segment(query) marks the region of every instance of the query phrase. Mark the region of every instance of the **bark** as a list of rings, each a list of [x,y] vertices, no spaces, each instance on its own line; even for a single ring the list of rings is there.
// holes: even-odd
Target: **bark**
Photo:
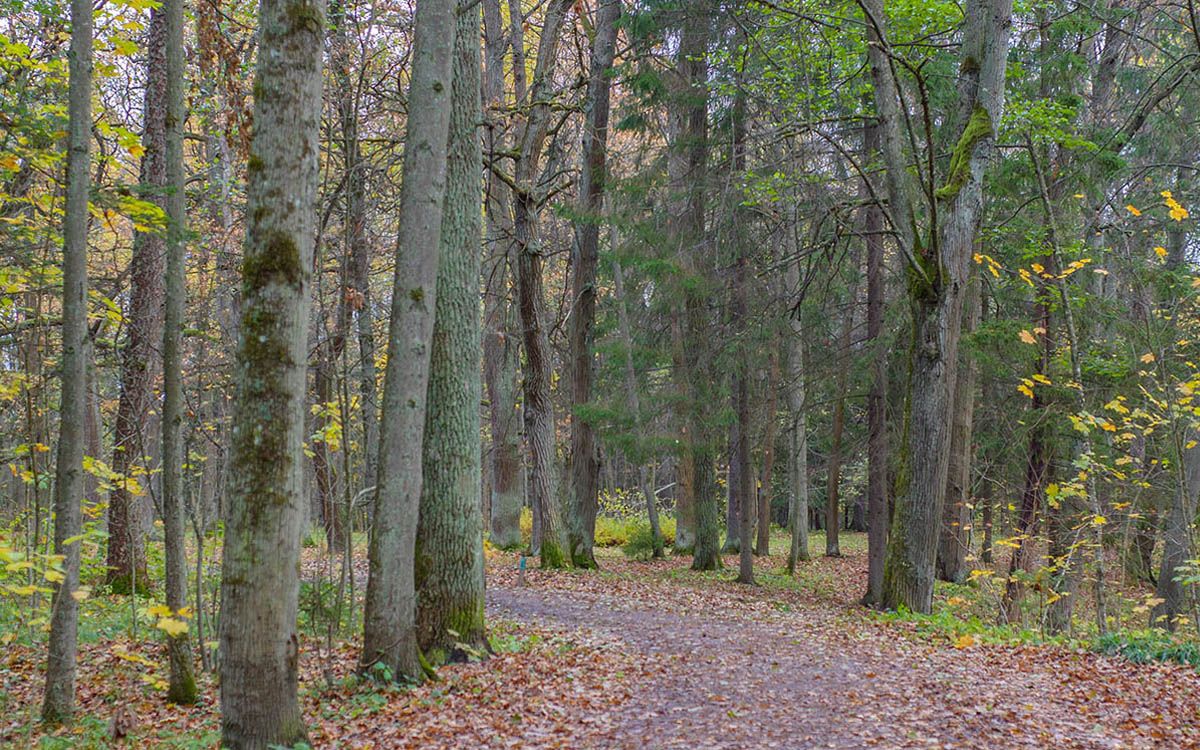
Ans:
[[[960,375],[956,381],[951,429],[950,460],[948,470],[948,482],[937,553],[937,577],[941,580],[962,583],[970,572],[967,562],[971,549],[971,521],[973,513],[971,501],[972,446],[976,382],[976,367],[972,358],[960,353]],[[972,274],[964,304],[966,308],[963,324],[963,335],[970,335],[977,327],[980,315],[980,280],[977,274]]]
[[[804,351],[804,328],[797,308],[789,315],[789,341],[787,362],[788,372],[788,399],[790,423],[789,436],[789,523],[791,542],[788,563],[788,574],[794,574],[797,563],[810,560],[808,537],[809,519],[807,445],[807,412]],[[788,264],[786,271],[786,285],[790,294],[797,294],[800,287],[800,260]]]
[[[520,408],[516,398],[519,339],[513,332],[513,313],[509,289],[511,254],[511,196],[506,184],[489,175],[485,198],[487,244],[493,258],[486,270],[483,350],[484,354],[484,378],[487,396],[491,443],[489,457],[490,481],[490,542],[501,549],[518,548],[522,542],[519,520],[524,501],[519,435]],[[509,144],[500,129],[498,110],[503,104],[504,54],[509,39],[503,30],[499,0],[484,0],[483,5],[486,65],[482,92],[488,108],[487,116],[486,151],[490,161]]]
[[[741,546],[740,519],[743,502],[742,483],[742,473],[746,468],[739,459],[738,448],[742,426],[737,413],[737,396],[735,392],[738,383],[736,375],[731,378],[731,409],[734,414],[734,420],[730,423],[727,433],[727,444],[726,457],[727,463],[726,486],[725,526],[726,532],[725,541],[721,549],[722,554],[736,554],[740,552]]]
[[[69,57],[67,175],[63,230],[63,300],[60,414],[54,492],[54,551],[62,556],[63,579],[54,590],[52,600],[44,698],[41,715],[44,722],[54,725],[71,719],[74,709],[79,605],[73,594],[78,589],[80,576],[80,546],[77,539],[81,531],[81,509],[85,480],[82,466],[85,436],[87,324],[87,245],[92,77],[92,4],[86,0],[70,0],[71,35]]]
[[[883,209],[873,200],[865,209],[864,232],[866,237],[867,271],[867,338],[871,343],[871,382],[868,398],[868,483],[867,494],[868,516],[868,584],[863,603],[875,607],[882,602],[883,571],[889,520],[887,490],[889,457],[886,420],[887,394],[887,350],[882,339],[886,289],[884,275]],[[880,137],[878,124],[871,124],[864,131],[864,150],[872,160],[878,151]]]
[[[467,4],[458,16],[453,73],[445,204],[442,223],[436,318],[433,331],[424,446],[424,482],[418,519],[415,570],[418,599],[417,622],[419,644],[431,663],[464,659],[487,649],[484,621],[484,569],[480,472],[481,325],[479,303],[481,228],[480,140],[477,128],[480,118],[479,6]]]
[[[128,343],[121,353],[121,386],[113,441],[112,472],[124,478],[147,468],[148,457],[146,425],[150,418],[153,385],[159,370],[159,346],[163,340],[164,257],[165,235],[155,232],[136,232],[130,264],[131,287],[127,317],[129,324]],[[141,164],[140,183],[141,197],[167,209],[166,135],[168,75],[166,69],[166,20],[163,8],[152,9],[148,38],[142,143],[145,151]],[[116,593],[145,592],[149,590],[146,568],[143,505],[124,483],[116,481],[109,497],[107,569],[106,581]]]
[[[255,84],[254,129],[248,166],[245,258],[243,264],[241,331],[235,373],[230,481],[223,550],[220,623],[222,744],[236,749],[295,745],[307,735],[297,699],[299,643],[296,627],[300,538],[306,514],[303,453],[308,313],[314,238],[321,99],[324,4],[321,0],[265,0],[260,7],[260,44]]]
[[[601,214],[606,178],[606,157],[611,74],[621,7],[620,0],[602,0],[597,7],[585,113],[586,123],[582,140],[583,163],[579,189],[582,220],[576,222],[571,295],[574,301],[570,318],[569,337],[573,407],[577,409],[591,400],[594,371],[594,334],[596,294],[595,288]],[[569,542],[572,561],[578,567],[595,568],[594,546],[599,470],[598,451],[594,428],[575,411],[571,417],[570,460],[571,497],[573,502],[572,525]]]
[[[868,17],[869,52],[888,174],[893,226],[901,235],[902,250],[909,264],[909,296],[913,314],[912,371],[907,442],[907,460],[893,518],[894,523],[885,558],[883,606],[927,613],[932,607],[936,544],[942,513],[948,469],[950,429],[963,304],[968,269],[981,218],[983,202],[983,175],[1002,112],[1004,76],[1011,20],[1011,0],[980,0],[967,6],[959,84],[959,122],[961,130],[944,187],[929,191],[936,201],[937,219],[930,215],[927,240],[914,231],[910,244],[896,208],[912,205],[912,196],[899,185],[908,169],[901,156],[899,122],[893,117],[898,108],[898,94],[887,51],[881,0],[863,0]]]
[[[539,164],[549,127],[550,108],[561,26],[571,5],[570,0],[553,0],[547,10],[539,45],[536,66],[530,90],[530,111],[521,130],[513,196],[514,236],[517,273],[518,309],[522,328],[525,363],[523,384],[526,439],[529,448],[531,501],[541,522],[540,564],[544,568],[561,568],[571,565],[568,542],[559,500],[555,491],[555,421],[551,396],[552,366],[545,306],[543,270],[544,256],[537,225],[543,199],[536,186]]]
[[[162,423],[162,511],[164,527],[165,580],[165,604],[178,619],[181,610],[187,606],[187,562],[185,542],[183,470],[184,448],[182,436],[183,416],[182,335],[185,298],[185,268],[186,206],[183,134],[186,117],[184,94],[186,72],[183,47],[184,16],[182,0],[165,0],[162,7],[166,22],[166,106],[165,129],[168,230],[166,248],[164,331],[162,348],[164,381],[164,397]],[[167,646],[169,667],[168,701],[191,705],[197,698],[191,642],[187,631],[175,636],[168,636]]]
[[[710,331],[707,313],[708,296],[689,283],[672,311],[673,354],[677,391],[680,397],[678,508],[677,552],[689,549],[693,552],[693,569],[710,570],[720,568],[719,503],[715,490],[713,450],[709,414],[711,408],[709,362],[704,343]],[[707,166],[707,138],[708,68],[706,59],[710,29],[710,8],[705,0],[697,0],[686,9],[676,59],[675,82],[669,109],[671,140],[668,153],[668,180],[672,198],[669,208],[668,233],[678,244],[680,275],[691,283],[704,278],[704,256],[708,245],[705,228],[705,181]]]
[[[417,6],[401,196],[381,424],[378,477],[369,547],[368,580],[364,616],[363,669],[378,668],[386,679],[418,681],[424,678],[417,640],[413,561],[418,511],[423,480],[423,446],[446,177],[455,23],[455,0],[430,0]]]

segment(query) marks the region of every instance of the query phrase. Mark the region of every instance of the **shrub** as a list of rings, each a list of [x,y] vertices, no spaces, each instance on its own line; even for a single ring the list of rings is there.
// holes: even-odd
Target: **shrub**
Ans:
[[[1097,639],[1093,648],[1100,653],[1112,656],[1120,656],[1134,663],[1145,663],[1169,661],[1200,668],[1200,645],[1195,642],[1180,640],[1160,631],[1134,631],[1130,632],[1108,634]]]

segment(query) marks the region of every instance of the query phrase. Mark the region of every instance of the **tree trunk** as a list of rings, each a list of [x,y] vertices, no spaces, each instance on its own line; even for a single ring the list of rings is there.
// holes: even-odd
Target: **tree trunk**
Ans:
[[[254,133],[249,160],[241,332],[237,357],[229,499],[223,550],[220,622],[222,745],[241,750],[304,742],[306,733],[297,697],[299,641],[296,628],[300,539],[305,518],[305,477],[303,455],[309,298],[314,239],[321,101],[324,4],[321,0],[264,0],[260,8],[260,43],[255,85]]]
[[[982,0],[967,6],[959,81],[961,130],[946,184],[935,191],[939,219],[929,227],[929,242],[908,234],[898,223],[897,206],[912,206],[912,196],[899,185],[908,171],[901,155],[900,123],[895,116],[899,100],[887,53],[881,0],[863,0],[868,16],[871,66],[889,176],[893,225],[901,235],[902,248],[910,267],[909,297],[913,313],[912,374],[907,441],[907,464],[897,499],[885,562],[882,605],[890,609],[902,606],[926,614],[932,607],[936,546],[945,494],[952,413],[963,302],[968,269],[981,218],[983,202],[983,175],[1002,110],[1004,78],[1011,18],[1011,0]]]
[[[539,45],[536,66],[530,91],[530,111],[522,129],[514,181],[517,186],[513,196],[514,236],[517,272],[518,309],[522,327],[525,364],[523,381],[526,440],[529,447],[531,499],[541,526],[539,557],[542,568],[562,568],[571,565],[567,534],[558,497],[555,491],[555,421],[551,394],[552,366],[545,307],[543,270],[544,252],[538,233],[537,224],[543,198],[536,187],[538,168],[549,126],[550,104],[562,25],[571,0],[553,0],[547,10]]]
[[[1176,577],[1180,575],[1180,568],[1193,558],[1193,530],[1197,508],[1200,503],[1200,446],[1194,445],[1200,438],[1200,431],[1191,428],[1176,441],[1182,457],[1175,493],[1167,512],[1163,532],[1163,550],[1155,596],[1162,600],[1151,612],[1150,625],[1173,630],[1178,626],[1177,618],[1185,611],[1190,593]]]
[[[480,441],[481,353],[479,294],[481,232],[480,143],[477,129],[480,118],[479,8],[468,4],[458,17],[455,45],[445,201],[442,224],[436,318],[433,331],[424,448],[424,480],[417,531],[415,575],[418,602],[417,621],[419,644],[432,663],[462,659],[487,650],[484,622],[484,566],[479,476],[481,471]]]
[[[865,207],[864,229],[867,259],[867,335],[871,348],[871,382],[868,398],[868,480],[867,495],[868,517],[868,585],[863,604],[874,607],[882,603],[883,570],[889,520],[887,490],[889,457],[886,418],[887,398],[887,349],[882,338],[886,290],[884,275],[884,214],[879,202],[873,201]],[[871,124],[864,129],[864,149],[868,159],[873,159],[879,149],[880,134],[878,124]]]
[[[62,558],[63,579],[54,590],[51,609],[45,689],[41,719],[51,725],[70,720],[74,711],[79,603],[73,595],[79,586],[81,515],[84,485],[83,461],[87,371],[87,242],[90,151],[93,7],[89,0],[70,0],[71,36],[68,64],[69,78],[66,203],[64,207],[61,387],[59,437],[56,455],[54,549]]]
[[[970,554],[970,529],[973,512],[971,505],[971,481],[973,450],[972,439],[976,381],[976,368],[972,358],[960,353],[960,374],[956,382],[952,420],[948,483],[937,552],[937,576],[940,580],[962,583],[969,573],[967,559]],[[968,335],[974,332],[980,317],[980,278],[972,272],[964,304],[966,309],[963,325],[963,334]]]
[[[429,0],[417,6],[398,232],[380,436],[379,472],[370,539],[368,579],[364,616],[363,669],[378,668],[387,679],[418,681],[424,678],[417,639],[413,560],[423,475],[423,449],[446,176],[455,25],[455,0]]]
[[[606,180],[606,156],[611,74],[621,7],[620,0],[602,0],[597,7],[585,116],[586,120],[582,142],[583,162],[579,192],[583,220],[576,222],[572,282],[573,310],[570,317],[569,336],[573,408],[577,409],[591,401],[594,370],[594,335],[596,292],[596,270],[599,246],[599,225]],[[570,473],[573,507],[570,552],[573,563],[578,567],[597,568],[593,550],[596,522],[599,466],[595,430],[576,410],[571,416]]]
[[[797,563],[810,560],[808,536],[809,522],[807,445],[807,413],[804,352],[804,329],[798,308],[789,315],[788,378],[788,401],[790,416],[789,443],[789,524],[791,540],[788,562],[788,573],[794,574]],[[789,263],[785,272],[788,293],[794,295],[799,293],[801,279],[799,257],[795,262]]]
[[[763,463],[757,489],[758,504],[757,521],[757,535],[755,555],[769,557],[771,516],[771,490],[778,422],[777,415],[780,368],[779,350],[783,343],[782,336],[777,335],[775,339],[776,343],[768,354],[769,359],[765,413],[765,427],[763,445]]]
[[[488,175],[485,200],[487,243],[492,259],[486,266],[483,341],[485,386],[488,399],[488,413],[491,442],[489,455],[490,477],[490,542],[501,549],[515,549],[523,543],[519,523],[524,500],[519,434],[520,412],[516,397],[519,337],[513,334],[513,311],[509,296],[511,253],[511,219],[507,214],[511,201],[510,191],[502,181]],[[491,161],[507,146],[507,139],[497,133],[501,128],[497,111],[503,106],[504,52],[509,40],[503,29],[499,0],[483,0],[486,66],[483,81],[483,94],[488,110],[486,114],[486,154]]]
[[[731,380],[731,408],[734,414],[734,419],[729,425],[727,433],[728,439],[726,454],[727,462],[726,487],[726,516],[725,520],[726,536],[721,550],[722,554],[738,554],[741,548],[741,533],[740,528],[741,508],[743,504],[742,483],[742,473],[744,468],[738,456],[738,447],[742,427],[738,419],[736,390],[738,383],[736,375]]]
[[[168,227],[166,247],[164,334],[162,348],[164,380],[164,397],[162,423],[162,496],[165,566],[165,603],[176,619],[187,605],[187,561],[185,545],[183,468],[184,449],[182,437],[184,399],[181,356],[185,298],[186,204],[183,135],[186,117],[184,94],[186,79],[183,44],[184,19],[183,0],[165,0],[162,7],[166,23],[165,61],[166,93],[165,145]],[[167,645],[169,666],[168,701],[181,704],[195,703],[197,696],[189,634],[185,632],[168,638]]]
[[[826,504],[826,544],[825,557],[840,557],[839,531],[841,526],[840,509],[840,492],[842,448],[845,418],[845,405],[850,365],[850,350],[854,308],[856,301],[856,289],[852,286],[849,292],[846,308],[842,318],[837,347],[838,369],[835,400],[833,410],[831,444],[828,468]]]
[[[151,411],[152,389],[159,368],[158,349],[163,340],[164,234],[152,232],[135,232],[130,267],[131,288],[127,316],[129,323],[128,345],[121,352],[121,388],[113,440],[112,471],[120,477],[134,479],[134,474],[147,469],[148,457],[146,425]],[[166,153],[166,103],[168,80],[166,68],[166,20],[163,8],[152,9],[148,38],[142,143],[145,151],[141,164],[140,187],[144,198],[166,209],[167,195]],[[109,497],[107,573],[106,581],[115,593],[148,592],[142,511],[143,505],[127,483],[117,480]]]

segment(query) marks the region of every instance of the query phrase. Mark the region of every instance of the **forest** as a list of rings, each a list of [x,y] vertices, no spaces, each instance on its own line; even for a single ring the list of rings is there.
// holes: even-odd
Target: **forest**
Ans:
[[[1200,199],[1200,10],[1186,0],[0,0],[0,467],[0,747],[57,748],[1200,748],[1200,237],[1189,211]]]

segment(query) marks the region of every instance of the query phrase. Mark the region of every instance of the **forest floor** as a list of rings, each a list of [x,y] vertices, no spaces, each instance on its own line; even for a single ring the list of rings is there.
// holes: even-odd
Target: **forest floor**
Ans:
[[[755,559],[759,587],[734,584],[735,557],[726,556],[727,571],[695,574],[684,557],[638,563],[604,550],[599,572],[519,572],[516,555],[489,553],[488,612],[493,655],[485,660],[441,668],[438,680],[414,688],[384,687],[354,678],[355,643],[309,631],[304,642],[301,695],[313,747],[366,748],[1166,748],[1200,747],[1200,675],[1193,667],[1160,663],[1142,665],[1096,653],[1072,641],[1049,645],[991,638],[986,630],[965,632],[938,620],[875,614],[855,604],[866,569],[861,536],[845,535],[840,558],[816,557],[794,578],[784,575],[782,556]],[[183,709],[162,702],[161,638],[132,635],[116,615],[130,607],[94,596],[82,630],[79,722],[47,736],[35,722],[42,681],[41,646],[16,640],[0,654],[0,747],[110,747],[110,719],[121,709],[133,717],[128,747],[215,748],[219,725],[216,681],[202,674],[200,704]],[[942,601],[957,598],[954,588],[938,592]],[[309,555],[305,576],[319,566]]]

